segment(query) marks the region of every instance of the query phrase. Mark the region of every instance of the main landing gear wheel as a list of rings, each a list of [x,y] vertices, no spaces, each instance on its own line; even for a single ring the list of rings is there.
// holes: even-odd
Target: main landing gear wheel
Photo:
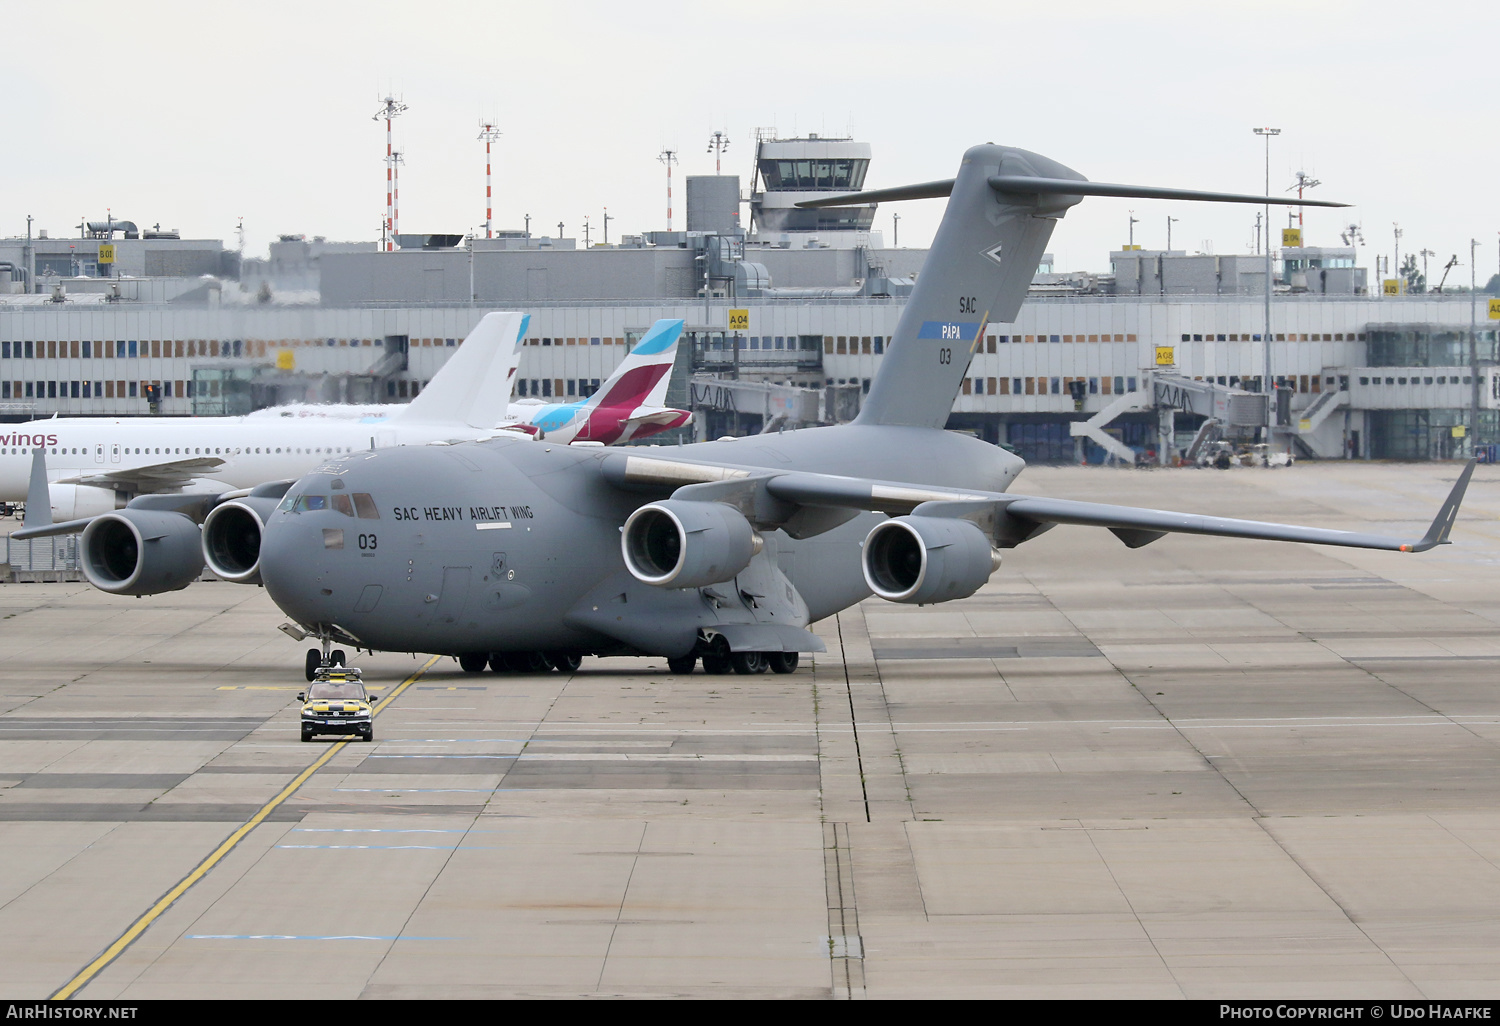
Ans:
[[[797,669],[799,661],[799,652],[772,652],[766,654],[769,667],[771,671],[777,674],[791,674]]]
[[[561,652],[544,652],[544,657],[549,666],[556,671],[570,674],[576,672],[581,665],[581,657],[576,654]]]
[[[693,671],[697,661],[697,656],[692,653],[682,657],[668,658],[667,662],[670,672],[677,675],[690,675]]]
[[[320,650],[315,648],[311,648],[307,650],[305,661],[305,674],[307,682],[312,682],[315,678],[316,671],[322,664],[322,655]]]
[[[462,670],[467,673],[475,673],[482,672],[486,667],[489,657],[488,653],[480,652],[460,653],[457,659]]]
[[[511,672],[521,674],[536,674],[549,672],[550,666],[540,652],[523,652],[502,653],[504,664]]]
[[[504,674],[510,672],[504,653],[496,652],[491,652],[487,654],[489,668],[493,672],[499,674]]]
[[[764,652],[736,652],[731,655],[731,666],[736,674],[746,675],[761,674],[767,671],[767,663]]]
[[[703,666],[705,673],[719,675],[726,674],[731,671],[731,661],[732,657],[727,640],[721,635],[715,637],[702,657]]]
[[[329,666],[335,666],[344,667],[348,665],[345,651],[336,649],[331,652]]]

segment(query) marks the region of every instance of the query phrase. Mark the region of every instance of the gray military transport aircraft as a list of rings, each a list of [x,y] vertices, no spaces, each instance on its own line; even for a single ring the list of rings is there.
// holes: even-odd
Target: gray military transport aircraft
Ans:
[[[943,429],[962,378],[987,324],[1014,321],[1057,219],[1088,195],[1283,204],[1313,201],[1092,183],[1052,159],[988,143],[966,151],[957,178],[910,187],[844,195],[803,204],[821,206],[951,196],[929,256],[860,413],[851,424],[661,448],[606,450],[511,439],[391,448],[333,458],[282,492],[279,486],[222,505],[215,523],[233,525],[242,583],[259,583],[295,622],[282,629],[323,643],[308,653],[308,671],[329,660],[331,645],[455,655],[465,671],[573,669],[583,654],[665,656],[673,672],[690,672],[700,657],[707,672],[791,672],[801,652],[825,650],[806,626],[875,594],[888,601],[923,604],[961,599],[976,592],[1000,565],[1001,552],[1060,524],[1104,527],[1135,548],[1174,532],[1421,552],[1446,541],[1473,466],[1466,467],[1425,536],[1417,540],[1006,493],[1025,463],[1004,449]],[[170,559],[146,542],[129,559]]]

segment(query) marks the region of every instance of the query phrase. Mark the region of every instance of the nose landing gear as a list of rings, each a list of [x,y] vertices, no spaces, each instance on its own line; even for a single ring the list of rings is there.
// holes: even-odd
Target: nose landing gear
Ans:
[[[305,661],[305,677],[308,682],[312,682],[315,678],[316,671],[322,667],[347,665],[347,655],[345,651],[331,648],[332,642],[330,638],[322,638],[321,643],[321,650],[317,648],[311,648],[307,650]]]

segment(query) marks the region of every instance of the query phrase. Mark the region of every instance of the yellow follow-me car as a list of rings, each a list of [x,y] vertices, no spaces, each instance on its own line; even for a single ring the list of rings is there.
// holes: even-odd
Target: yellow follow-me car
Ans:
[[[303,702],[301,713],[301,738],[305,743],[318,734],[356,734],[367,742],[373,740],[373,705],[376,699],[369,696],[362,682],[358,668],[332,666],[319,669],[308,691],[297,696]]]

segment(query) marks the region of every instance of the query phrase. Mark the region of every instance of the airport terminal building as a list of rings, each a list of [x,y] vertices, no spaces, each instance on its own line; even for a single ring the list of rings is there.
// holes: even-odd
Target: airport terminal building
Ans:
[[[0,240],[0,416],[146,414],[219,416],[290,401],[402,401],[417,393],[486,310],[507,307],[532,314],[516,389],[520,395],[563,400],[590,394],[658,317],[683,318],[687,335],[668,402],[694,408],[697,438],[850,420],[876,372],[927,252],[886,246],[865,215],[800,226],[780,193],[820,196],[864,177],[860,144],[809,138],[782,152],[767,146],[751,192],[753,231],[740,229],[738,177],[688,177],[688,230],[625,237],[606,247],[510,232],[468,243],[456,236],[401,236],[396,250],[283,236],[266,261],[242,261],[218,242],[183,240],[169,233],[117,242],[110,236],[66,240]],[[1488,380],[1500,354],[1482,296],[1471,355],[1469,295],[1372,295],[1352,249],[1282,249],[1266,336],[1264,258],[1125,249],[1111,255],[1111,275],[1062,275],[1044,263],[1016,323],[988,325],[954,404],[950,427],[1013,446],[1030,460],[1066,461],[1188,445],[1212,411],[1259,393],[1254,410],[1224,421],[1224,434],[1244,438],[1275,403],[1275,441],[1303,457],[1445,459],[1500,440],[1500,417]],[[1268,349],[1275,399],[1263,388]],[[105,246],[118,268],[99,262]]]

